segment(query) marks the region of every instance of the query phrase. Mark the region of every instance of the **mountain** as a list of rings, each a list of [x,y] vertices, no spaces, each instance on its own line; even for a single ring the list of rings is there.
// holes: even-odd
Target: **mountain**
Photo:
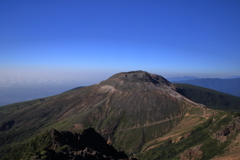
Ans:
[[[174,81],[174,83],[181,83],[194,85],[202,87],[211,89],[225,93],[233,95],[240,97],[240,78],[227,79],[211,78],[204,78],[202,79],[185,80],[183,81]]]
[[[221,111],[212,109],[205,105],[193,101],[194,98],[190,97],[188,93],[189,90],[176,86],[161,76],[142,71],[134,71],[132,72],[124,72],[116,74],[106,80],[94,85],[81,88],[74,89],[55,96],[24,102],[4,106],[0,108],[0,114],[1,118],[0,123],[0,156],[7,155],[15,148],[28,143],[35,139],[37,135],[53,128],[56,130],[74,132],[80,132],[87,128],[92,127],[110,144],[118,150],[124,150],[126,154],[131,155],[137,154],[141,159],[157,159],[164,155],[171,158],[176,158],[193,147],[197,147],[202,157],[213,157],[219,154],[224,153],[224,149],[230,144],[239,146],[231,143],[238,135],[238,114]],[[218,142],[218,138],[212,139],[215,134],[220,135],[224,132],[223,137],[227,140],[228,144],[221,145],[217,148],[219,152],[207,155],[205,142]],[[226,134],[223,130],[233,123],[236,125]],[[169,149],[159,153],[162,148]],[[233,139],[226,138],[229,135]],[[201,146],[205,146],[202,150]],[[212,151],[212,148],[207,150]]]
[[[175,86],[161,76],[141,71],[125,72],[114,75],[105,81],[103,81],[98,84],[65,92],[59,95],[41,99],[4,106],[0,108],[1,120],[0,127],[2,137],[9,137],[1,140],[1,144],[5,144],[3,150],[7,149],[6,145],[10,147],[12,143],[27,139],[33,135],[47,129],[54,128],[60,130],[80,131],[90,126],[94,128],[107,139],[111,139],[115,147],[130,152],[136,152],[140,151],[146,142],[163,135],[168,132],[179,123],[187,111],[193,107],[201,112],[198,114],[203,114],[202,106],[186,98],[177,92]],[[151,133],[153,129],[155,132]]]

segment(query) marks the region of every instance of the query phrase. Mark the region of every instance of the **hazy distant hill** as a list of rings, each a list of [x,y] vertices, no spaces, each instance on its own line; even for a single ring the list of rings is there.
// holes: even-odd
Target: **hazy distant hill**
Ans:
[[[64,131],[79,132],[89,127],[93,128],[104,137],[106,141],[118,150],[123,150],[129,155],[136,155],[141,159],[147,160],[162,159],[188,159],[191,154],[191,159],[210,159],[217,155],[228,153],[235,153],[235,148],[240,146],[237,140],[240,128],[240,118],[238,114],[213,109],[227,108],[238,110],[237,102],[231,102],[236,99],[225,99],[221,101],[221,94],[196,88],[196,90],[192,87],[188,88],[183,86],[178,87],[159,75],[141,71],[134,71],[132,72],[124,72],[116,74],[106,80],[94,85],[74,89],[55,96],[38,99],[9,105],[0,107],[0,160],[3,155],[7,157],[16,157],[13,159],[30,159],[35,160],[45,156],[64,153],[69,154],[71,158],[82,153],[83,150],[73,147],[69,144],[61,143],[72,141],[76,136],[67,137],[59,135],[58,141],[42,148],[38,149],[39,144],[42,144],[46,139],[41,136],[47,130],[54,128],[64,134],[79,135]],[[206,102],[201,99],[207,96],[210,97],[211,103]],[[21,151],[21,145],[27,146],[26,152]],[[90,153],[99,154],[95,151],[87,150],[86,153]],[[15,156],[18,152],[22,157]],[[55,144],[58,145],[53,151]],[[88,144],[87,140],[82,142]],[[233,146],[234,148],[224,149]],[[226,101],[229,105],[224,104]]]
[[[194,85],[211,89],[225,93],[233,95],[238,96],[240,97],[240,78],[228,79],[210,78],[205,78],[201,79],[186,80],[182,81],[174,81],[174,83],[179,83],[190,84]]]

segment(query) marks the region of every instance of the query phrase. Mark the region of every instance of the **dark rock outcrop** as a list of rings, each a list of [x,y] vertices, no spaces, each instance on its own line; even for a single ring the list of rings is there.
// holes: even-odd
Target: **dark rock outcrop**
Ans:
[[[54,157],[55,157],[60,160],[63,159],[84,160],[92,160],[103,159],[101,160],[110,159],[128,159],[128,156],[122,151],[118,151],[113,147],[107,144],[104,138],[99,134],[92,128],[89,128],[85,130],[80,134],[67,131],[58,131],[54,129],[50,131],[51,136],[53,140],[53,142],[51,148],[55,153],[54,152]]]

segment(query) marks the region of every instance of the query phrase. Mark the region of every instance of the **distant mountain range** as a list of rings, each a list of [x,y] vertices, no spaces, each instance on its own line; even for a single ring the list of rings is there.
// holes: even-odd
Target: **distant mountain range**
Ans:
[[[42,159],[60,159],[66,156],[66,159],[95,159],[124,159],[131,158],[144,160],[171,159],[197,159],[202,160],[223,157],[230,160],[232,156],[240,156],[239,150],[240,146],[239,140],[240,122],[240,103],[240,97],[233,96],[208,89],[187,84],[173,84],[161,76],[142,71],[132,71],[119,73],[97,84],[80,88],[76,88],[54,96],[18,103],[0,107],[0,159],[7,160],[29,159],[33,160]],[[101,143],[102,147],[94,146]],[[99,139],[91,139],[95,137],[99,137]],[[238,111],[236,112],[225,112],[227,111]]]
[[[200,79],[198,77],[190,76],[186,76],[182,77],[177,77],[167,78],[167,80],[171,81],[169,82],[182,81],[195,79]]]
[[[185,80],[171,81],[174,83],[178,83],[189,84],[198,86],[211,89],[225,93],[233,95],[240,97],[240,78],[225,79],[213,78],[202,78],[200,79],[193,79]]]
[[[174,83],[175,82],[188,80],[201,79],[201,78],[193,76],[185,76],[181,77],[175,77],[167,78],[168,81],[169,79],[169,81]],[[240,78],[240,76],[231,76],[230,77],[222,78],[219,79],[231,79]]]
[[[234,76],[223,78],[226,79],[231,79],[236,78],[240,78],[240,74],[239,76]]]

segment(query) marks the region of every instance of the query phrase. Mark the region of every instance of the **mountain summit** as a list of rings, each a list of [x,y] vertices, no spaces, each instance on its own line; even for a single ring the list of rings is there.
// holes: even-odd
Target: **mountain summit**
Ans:
[[[161,76],[154,74],[149,73],[144,71],[133,71],[129,72],[122,72],[114,75],[105,81],[101,82],[105,84],[109,84],[113,85],[119,89],[128,87],[130,89],[134,88],[135,89],[153,89],[156,87],[173,87],[173,85],[167,80]],[[125,85],[127,86],[124,86]],[[128,86],[129,85],[131,86]]]
[[[152,74],[144,71],[132,71],[128,72],[124,72],[118,73],[112,76],[108,79],[97,84],[97,86],[100,86],[100,90],[111,91],[117,91],[115,90],[122,91],[150,91],[157,91],[161,92],[165,94],[171,95],[171,96],[180,100],[184,100],[188,101],[188,102],[198,106],[204,107],[204,105],[198,104],[188,99],[177,92],[178,88],[162,76],[156,74]]]

